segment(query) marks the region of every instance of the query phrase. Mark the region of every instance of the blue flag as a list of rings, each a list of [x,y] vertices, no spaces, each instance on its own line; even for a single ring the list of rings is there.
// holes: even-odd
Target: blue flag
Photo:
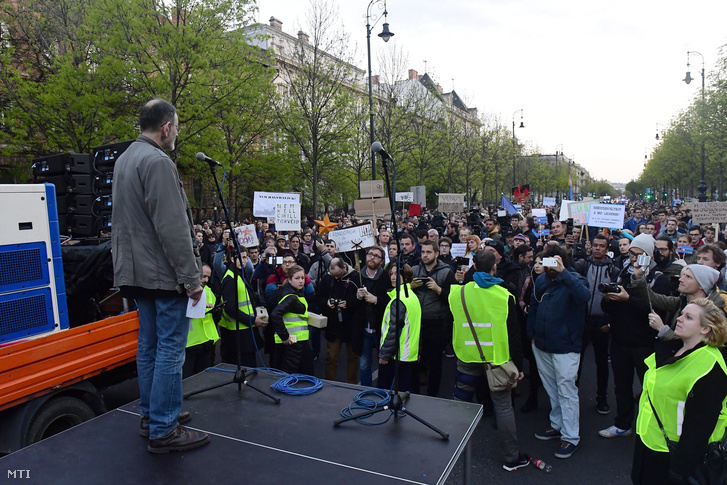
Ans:
[[[502,196],[501,204],[506,211],[507,211],[509,215],[513,215],[519,212],[518,211],[517,209],[514,205],[503,193]]]

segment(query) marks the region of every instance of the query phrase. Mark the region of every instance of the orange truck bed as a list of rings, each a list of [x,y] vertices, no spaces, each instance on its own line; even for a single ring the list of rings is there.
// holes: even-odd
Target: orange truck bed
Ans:
[[[43,337],[11,344],[0,348],[0,411],[61,388],[83,380],[135,360],[136,356],[139,323],[138,313],[134,311],[70,329],[49,334]]]

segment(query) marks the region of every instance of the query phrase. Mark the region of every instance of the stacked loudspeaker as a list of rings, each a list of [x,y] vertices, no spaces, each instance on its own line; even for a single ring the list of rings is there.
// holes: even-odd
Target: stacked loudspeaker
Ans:
[[[0,185],[0,225],[3,229],[0,233],[0,346],[11,341],[42,335],[64,329],[69,326],[58,223],[55,188],[51,184],[37,185],[28,184],[24,185]]]
[[[133,141],[127,141],[93,148],[93,154],[67,153],[33,159],[33,174],[35,183],[49,183],[55,186],[56,192],[60,233],[78,238],[106,236],[111,230],[113,168],[117,159]]]

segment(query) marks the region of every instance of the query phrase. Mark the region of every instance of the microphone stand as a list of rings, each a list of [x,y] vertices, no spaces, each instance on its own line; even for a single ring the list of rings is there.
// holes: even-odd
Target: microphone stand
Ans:
[[[410,392],[405,392],[403,396],[399,394],[400,364],[398,354],[402,328],[399,317],[400,297],[402,284],[401,267],[402,269],[401,257],[402,253],[399,238],[395,237],[397,248],[396,266],[397,270],[395,317],[396,346],[392,357],[395,367],[393,390],[389,390],[390,404],[382,408],[350,416],[334,421],[334,428],[345,422],[371,416],[384,411],[389,411],[393,413],[395,421],[407,415],[439,434],[444,441],[450,439],[448,434],[411,412],[405,405],[410,396]],[[396,178],[396,169],[391,157],[382,155],[382,163],[384,171],[384,176],[391,208],[391,217],[392,231],[396,228],[395,200]],[[389,175],[389,165],[391,165],[393,173],[393,191]],[[407,299],[409,295],[409,288],[404,284],[404,292]]]
[[[231,384],[237,384],[239,392],[244,385],[266,396],[275,402],[275,404],[280,404],[280,399],[249,383],[248,377],[257,374],[257,369],[248,369],[242,366],[242,362],[240,336],[240,323],[239,314],[235,312],[235,322],[236,330],[235,334],[236,352],[236,371],[233,378],[230,382],[226,382],[183,394],[184,399],[199,394]],[[242,263],[241,253],[238,240],[230,221],[228,209],[224,201],[215,169],[215,164],[208,162],[216,187],[220,203],[224,213],[227,225],[230,229],[234,248],[241,266],[240,275],[248,293],[248,298],[252,298],[251,286],[245,279],[245,269]],[[254,342],[254,325],[255,313],[248,316],[248,325]],[[238,298],[236,289],[235,294],[235,308],[238,308]],[[233,281],[237,286],[237,275]]]

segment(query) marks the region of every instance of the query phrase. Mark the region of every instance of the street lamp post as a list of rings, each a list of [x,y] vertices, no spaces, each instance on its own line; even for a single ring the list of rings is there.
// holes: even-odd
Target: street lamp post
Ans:
[[[707,189],[705,177],[705,146],[704,137],[702,137],[701,150],[701,178],[698,187],[699,194],[697,199],[701,202],[706,202],[707,199],[706,194],[706,189]],[[705,64],[703,55],[701,53],[694,51],[688,51],[687,54],[688,58],[687,67],[689,69],[690,65],[689,61],[690,55],[699,55],[702,59],[702,67],[701,74],[702,82],[701,93],[702,101],[704,104],[705,86]],[[692,80],[690,71],[688,70],[685,78],[683,81],[688,85]]]
[[[524,128],[523,115],[523,109],[517,109],[513,114],[512,128],[513,148],[516,149],[515,126],[515,116],[519,111],[521,116],[521,120],[519,128]],[[513,187],[517,187],[516,180],[516,155],[513,151]]]
[[[383,24],[382,32],[377,35],[387,42],[395,34],[390,32],[388,22],[386,22],[387,18],[386,0],[371,0],[368,5],[367,9],[366,18],[368,65],[368,91],[370,114],[369,112],[370,122],[370,145],[374,144],[374,113],[373,104],[372,81],[371,54],[370,38],[372,30],[376,23],[381,17],[371,13],[371,6],[377,5],[384,10],[384,15],[385,21]],[[375,157],[375,153],[371,151],[372,180],[376,180]],[[374,24],[370,25],[370,20],[374,20]]]

